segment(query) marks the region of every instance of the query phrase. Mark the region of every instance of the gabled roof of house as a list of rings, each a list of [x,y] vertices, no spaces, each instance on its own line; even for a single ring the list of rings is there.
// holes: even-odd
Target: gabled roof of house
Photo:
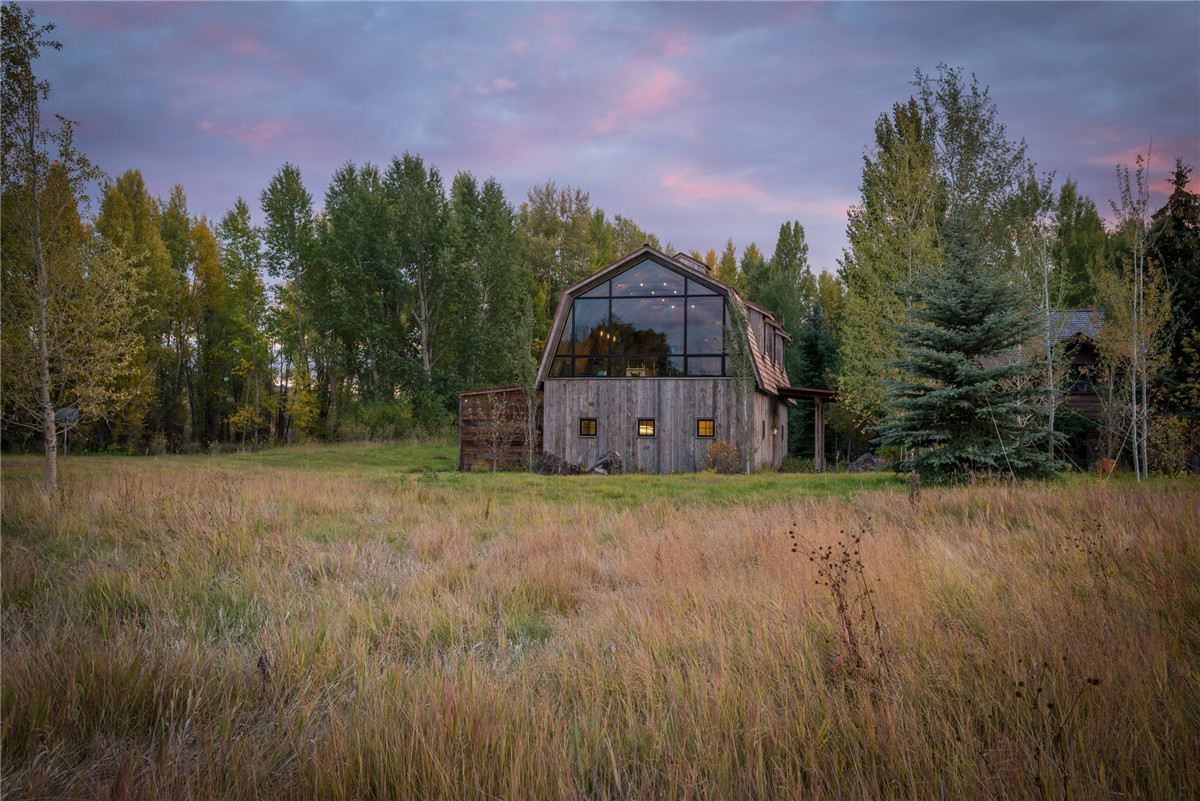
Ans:
[[[613,274],[620,272],[647,257],[723,294],[732,302],[752,307],[764,315],[769,325],[787,336],[771,311],[743,300],[733,287],[711,276],[704,264],[682,253],[672,257],[648,245],[647,244],[565,289],[559,301],[539,367],[537,382],[539,387],[548,375],[552,358],[551,345],[562,332],[574,298],[606,280]],[[780,388],[788,386],[789,382],[785,371],[766,357],[753,327],[749,326],[749,343],[752,365],[757,386],[767,393],[780,395]]]
[[[1050,315],[1051,329],[1055,344],[1067,341],[1081,335],[1093,341],[1098,339],[1101,326],[1103,322],[1103,313],[1100,309],[1086,308],[1082,309],[1059,309],[1051,310]]]

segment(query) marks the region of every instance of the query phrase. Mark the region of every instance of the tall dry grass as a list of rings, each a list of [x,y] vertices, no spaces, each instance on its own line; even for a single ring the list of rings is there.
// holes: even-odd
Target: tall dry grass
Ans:
[[[760,506],[657,503],[627,512],[597,502],[545,503],[533,491],[495,496],[432,476],[369,481],[311,471],[176,471],[128,461],[112,474],[76,467],[61,503],[50,503],[29,478],[3,484],[2,779],[5,798],[582,798],[1188,798],[1200,795],[1200,571],[1195,482],[1138,490],[1090,484],[925,491],[912,499],[901,490]],[[811,554],[827,547],[861,561],[860,582],[844,586],[845,617]],[[850,659],[847,624],[857,638],[861,659]],[[869,589],[873,618],[863,616],[863,588]]]

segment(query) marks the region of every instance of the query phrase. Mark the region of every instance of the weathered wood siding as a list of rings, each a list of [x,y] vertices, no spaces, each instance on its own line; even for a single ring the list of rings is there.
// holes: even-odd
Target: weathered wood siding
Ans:
[[[704,457],[715,440],[740,441],[732,423],[737,419],[736,378],[689,378],[592,378],[546,379],[545,385],[544,451],[572,463],[590,467],[608,450],[620,453],[627,471],[654,473],[702,471]],[[778,412],[779,400],[754,391],[752,440],[756,448],[754,464],[772,461],[776,466],[783,453],[775,443],[786,442],[786,415]],[[715,422],[714,438],[697,437],[697,419],[712,418]],[[655,437],[637,437],[638,418],[655,419]],[[580,418],[596,418],[598,434],[594,437],[579,436]],[[766,422],[766,440],[760,444],[760,415]],[[780,435],[772,437],[772,426],[779,425]]]
[[[528,407],[525,390],[519,386],[459,392],[459,455],[458,466],[460,470],[473,470],[478,462],[491,468],[528,466],[530,453],[528,445]],[[542,391],[536,394],[533,451],[534,460],[541,452],[541,437]]]
[[[753,436],[756,446],[753,462],[755,466],[766,464],[776,468],[780,467],[783,457],[787,451],[787,405],[780,398],[762,393],[755,393],[755,403]]]

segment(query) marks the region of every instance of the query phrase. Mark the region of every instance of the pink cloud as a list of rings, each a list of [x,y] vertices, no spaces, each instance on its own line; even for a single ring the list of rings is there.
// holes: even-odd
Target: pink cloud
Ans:
[[[672,190],[681,201],[717,199],[759,203],[766,196],[762,190],[745,181],[699,176],[696,169],[690,167],[671,174],[665,175],[660,182],[664,188]]]
[[[1106,153],[1087,160],[1089,164],[1108,166],[1127,165],[1131,170],[1135,169],[1137,158],[1139,154],[1150,159],[1149,167],[1153,184],[1171,173],[1176,157],[1182,157],[1186,163],[1194,163],[1195,158],[1200,154],[1200,140],[1178,139],[1174,140],[1149,142]]]
[[[1115,200],[1119,195],[1115,170],[1120,166],[1129,167],[1131,186],[1135,180],[1136,160],[1138,155],[1149,156],[1147,175],[1152,207],[1156,208],[1162,205],[1171,192],[1171,180],[1176,157],[1182,157],[1185,163],[1196,164],[1195,158],[1200,154],[1200,140],[1181,140],[1171,141],[1148,143],[1116,151],[1110,151],[1101,156],[1089,159],[1087,163],[1100,166],[1106,166],[1114,170],[1109,196]],[[1098,203],[1103,214],[1108,205]]]
[[[1123,135],[1123,130],[1117,126],[1108,126],[1092,130],[1093,136],[1083,139],[1083,144],[1089,145],[1093,145],[1105,142],[1111,142],[1118,141]]]
[[[498,78],[493,80],[492,85],[496,91],[511,91],[518,88],[518,82],[507,78]]]
[[[696,168],[688,167],[674,173],[664,175],[660,182],[661,187],[671,192],[664,197],[678,205],[708,201],[732,202],[747,205],[758,211],[804,222],[815,219],[845,221],[852,202],[843,198],[825,197],[814,199],[800,199],[772,194],[761,187],[744,180],[702,175]]]
[[[681,37],[670,37],[660,42],[663,49],[661,57],[666,60],[673,60],[691,54],[693,48],[691,43],[687,38]]]
[[[683,78],[677,73],[664,67],[653,67],[643,75],[640,70],[635,68],[630,76],[633,85],[625,94],[621,101],[604,116],[591,124],[591,132],[595,134],[609,134],[620,128],[638,128],[638,120],[671,111],[680,105],[682,97],[687,94],[687,85]]]
[[[268,121],[250,125],[246,124],[227,126],[221,126],[204,119],[199,125],[200,130],[216,138],[229,139],[248,146],[257,155],[282,142],[290,140],[303,132],[302,128],[291,125],[283,121]]]
[[[199,26],[209,40],[221,49],[247,56],[259,56],[266,52],[264,46],[257,40],[229,27],[212,23],[205,23]]]
[[[250,37],[240,37],[230,46],[233,51],[243,55],[258,55],[266,51],[261,43]]]

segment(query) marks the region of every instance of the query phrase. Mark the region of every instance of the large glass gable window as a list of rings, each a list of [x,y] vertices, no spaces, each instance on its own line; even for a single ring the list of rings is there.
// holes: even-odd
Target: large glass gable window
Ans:
[[[725,296],[648,258],[575,299],[556,350],[551,377],[587,376],[606,377],[727,376],[725,344],[726,309]]]

